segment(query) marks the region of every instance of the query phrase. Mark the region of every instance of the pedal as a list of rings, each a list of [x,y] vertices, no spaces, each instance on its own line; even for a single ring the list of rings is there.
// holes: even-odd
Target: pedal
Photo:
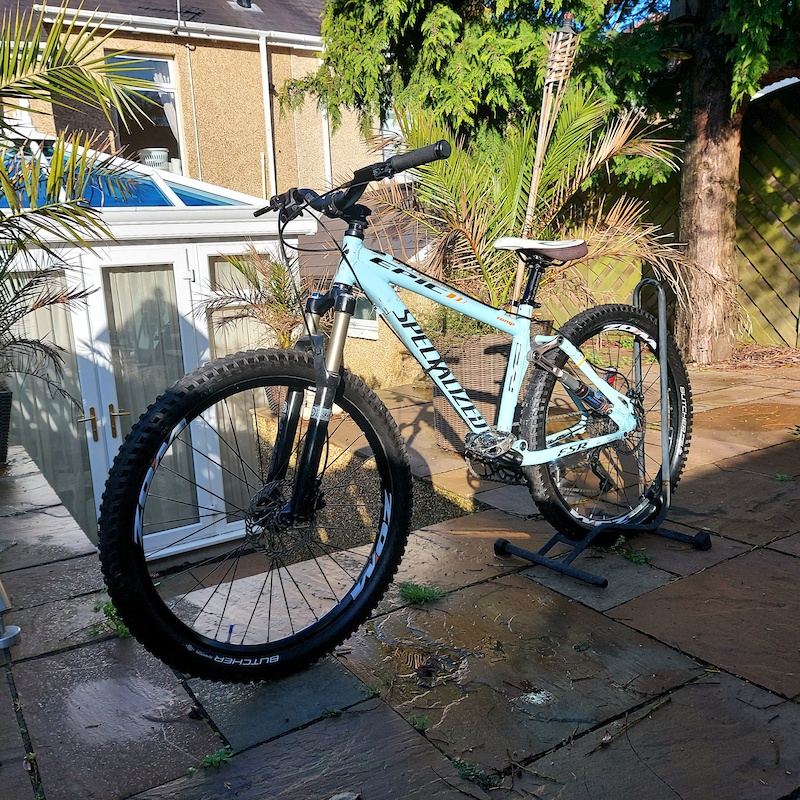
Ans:
[[[477,479],[513,485],[527,485],[527,481],[521,469],[521,455],[513,449],[503,455],[493,458],[481,458],[466,451],[465,456],[468,472]]]
[[[515,441],[515,436],[510,432],[501,432],[491,429],[480,434],[468,433],[465,439],[465,454],[482,459],[488,459],[497,458],[509,452]]]

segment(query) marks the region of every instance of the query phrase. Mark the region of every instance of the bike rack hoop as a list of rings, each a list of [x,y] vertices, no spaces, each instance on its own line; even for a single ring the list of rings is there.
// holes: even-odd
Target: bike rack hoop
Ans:
[[[671,470],[669,452],[669,402],[661,402],[661,465],[657,479],[660,483],[660,496],[653,501],[657,508],[656,516],[647,524],[598,524],[582,539],[577,541],[569,538],[559,531],[536,553],[519,547],[499,537],[494,544],[494,551],[497,556],[514,555],[538,565],[601,588],[607,587],[608,579],[571,567],[572,561],[601,536],[612,532],[629,533],[648,531],[673,540],[692,545],[695,549],[703,551],[710,549],[713,544],[707,531],[691,535],[659,527],[667,515],[671,502]],[[668,341],[666,295],[662,283],[650,277],[641,279],[633,291],[632,305],[641,310],[641,292],[647,285],[656,289],[658,303],[658,343],[661,398],[667,398],[669,389],[668,372]],[[637,384],[641,382],[641,356],[638,341],[634,339],[634,370]],[[572,549],[559,559],[548,557],[547,553],[558,544],[563,544]]]

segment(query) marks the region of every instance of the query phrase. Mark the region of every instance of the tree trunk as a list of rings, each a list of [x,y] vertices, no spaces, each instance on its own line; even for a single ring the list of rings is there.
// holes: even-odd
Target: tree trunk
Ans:
[[[677,337],[688,360],[702,364],[708,364],[728,358],[732,353],[739,327],[740,307],[737,300],[738,284],[738,268],[736,250],[736,208],[739,185],[743,107],[731,114],[732,69],[725,57],[731,45],[730,41],[716,32],[713,27],[726,6],[726,0],[701,0],[701,21],[692,39],[693,58],[687,66],[691,67],[690,88],[687,99],[686,146],[681,185],[680,236],[687,244],[687,255],[696,266],[687,279],[689,306],[678,313]]]

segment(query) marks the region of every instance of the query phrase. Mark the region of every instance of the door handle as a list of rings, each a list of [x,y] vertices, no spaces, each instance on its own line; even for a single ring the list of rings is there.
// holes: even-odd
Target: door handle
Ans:
[[[130,416],[130,412],[121,409],[117,412],[113,404],[109,404],[108,408],[110,421],[111,435],[112,438],[117,438],[117,426],[116,417]]]
[[[91,422],[92,436],[94,442],[98,442],[98,428],[96,415],[94,407],[90,407],[88,416],[79,418],[75,421],[79,423]]]

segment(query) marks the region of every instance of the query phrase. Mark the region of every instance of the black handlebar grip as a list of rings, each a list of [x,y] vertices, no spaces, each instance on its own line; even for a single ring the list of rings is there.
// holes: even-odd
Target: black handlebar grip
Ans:
[[[451,144],[445,140],[441,140],[433,144],[414,150],[391,157],[387,162],[395,174],[416,167],[438,160],[447,159],[451,153]]]

